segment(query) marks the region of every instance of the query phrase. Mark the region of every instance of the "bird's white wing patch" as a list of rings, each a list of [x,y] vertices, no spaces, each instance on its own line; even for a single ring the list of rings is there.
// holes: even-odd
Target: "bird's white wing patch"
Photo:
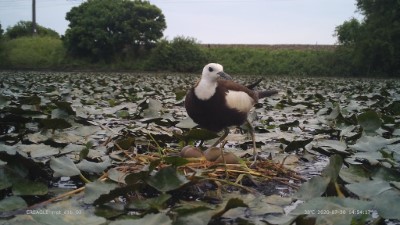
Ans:
[[[226,96],[226,102],[228,107],[235,109],[242,112],[249,112],[252,108],[254,104],[255,103],[253,98],[250,97],[247,93],[240,91],[235,91],[229,90]]]

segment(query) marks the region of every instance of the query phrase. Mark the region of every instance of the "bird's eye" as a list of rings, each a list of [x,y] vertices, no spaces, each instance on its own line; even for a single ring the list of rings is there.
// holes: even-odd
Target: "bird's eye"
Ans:
[[[211,67],[208,68],[209,72],[213,72],[214,69]]]

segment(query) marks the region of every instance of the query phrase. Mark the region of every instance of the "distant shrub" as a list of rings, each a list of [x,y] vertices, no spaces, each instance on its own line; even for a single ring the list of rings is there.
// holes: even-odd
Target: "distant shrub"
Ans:
[[[33,36],[32,35],[32,22],[28,21],[19,21],[17,24],[11,27],[7,28],[7,30],[5,34],[6,37],[10,39],[15,39],[21,37]],[[50,28],[46,28],[37,24],[36,27],[37,35],[40,36],[48,36],[56,38],[60,37],[58,33]]]
[[[147,65],[147,69],[152,70],[163,70],[181,72],[190,72],[199,71],[207,62],[207,58],[205,53],[201,47],[197,43],[195,39],[186,37],[177,37],[170,41],[164,40],[157,44],[157,46],[152,50],[150,58]]]
[[[333,56],[333,52],[326,50],[303,50],[277,49],[273,50],[260,48],[234,47],[223,47],[221,48],[210,48],[206,50],[209,56],[209,61],[216,62],[222,64],[228,73],[264,75],[331,75],[331,63],[330,61]]]
[[[61,40],[57,38],[49,37],[23,37],[7,41],[4,51],[6,55],[6,64],[2,66],[9,68],[28,68],[32,69],[53,68],[60,66],[65,55],[65,50]]]

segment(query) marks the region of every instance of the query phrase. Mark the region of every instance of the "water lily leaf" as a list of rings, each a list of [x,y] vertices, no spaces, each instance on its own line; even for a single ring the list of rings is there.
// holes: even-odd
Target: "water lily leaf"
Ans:
[[[20,145],[18,146],[19,150],[24,151],[22,152],[30,153],[30,155],[32,158],[36,158],[50,156],[59,154],[60,150],[60,149],[52,147],[48,145],[43,144],[39,144],[35,145],[36,144],[33,144],[29,145]]]
[[[304,147],[313,141],[313,138],[309,138],[311,139],[301,140],[296,140],[292,141],[285,147],[284,151],[287,152],[291,152],[296,150],[296,151],[302,148],[306,148]],[[283,141],[282,139],[281,142]]]
[[[264,216],[264,220],[269,224],[274,225],[286,225],[293,224],[297,217],[293,216],[285,215],[281,215],[275,216],[277,215],[270,215],[272,214]]]
[[[60,109],[66,112],[68,116],[69,115],[76,115],[75,111],[74,111],[71,106],[73,104],[69,102],[58,101],[53,103]]]
[[[400,206],[400,191],[396,190],[387,190],[389,191],[385,191],[377,196],[373,199],[374,208],[378,211],[378,214],[382,217],[386,219],[391,219],[400,220],[399,208]]]
[[[346,185],[346,188],[350,190],[352,192],[360,197],[360,198],[369,199],[382,193],[388,190],[392,189],[392,188],[388,182],[377,180],[378,181],[373,180],[372,181],[368,181],[359,183],[355,183]]]
[[[27,207],[27,204],[24,199],[18,196],[9,196],[2,200],[0,200],[0,211],[2,212],[15,210],[20,209]]]
[[[9,155],[15,155],[17,153],[17,149],[16,146],[11,146],[0,143],[0,152],[4,152]]]
[[[213,218],[219,217],[223,215],[225,213],[231,209],[237,208],[240,207],[248,207],[248,205],[244,203],[242,199],[236,198],[232,198],[230,199],[229,199],[224,208],[215,214],[214,214]]]
[[[328,177],[314,176],[316,177],[313,177],[308,181],[302,184],[298,191],[295,193],[293,197],[297,199],[304,200],[309,200],[314,198],[319,197],[325,192],[331,179]]]
[[[350,164],[348,168],[345,168],[341,169],[339,175],[341,179],[348,183],[354,183],[365,182],[369,180],[370,180],[370,174],[365,170],[363,166],[359,165],[352,165]]]
[[[10,103],[9,99],[10,101],[9,97],[5,96],[0,94],[0,109],[2,109]]]
[[[157,214],[148,214],[143,217],[144,218],[138,219],[129,219],[113,221],[114,222],[109,223],[109,225],[155,225],[172,225],[172,221],[168,216],[163,213],[159,213]]]
[[[101,195],[105,195],[110,193],[110,192],[118,187],[118,184],[100,181],[98,180],[87,184],[86,184],[85,188],[84,197],[84,202],[87,204],[91,204],[95,202]]]
[[[179,173],[174,167],[171,166],[160,169],[154,176],[149,177],[145,180],[147,184],[148,184],[153,187],[162,192],[165,192],[177,189],[181,187],[185,184],[189,182],[186,177]]]
[[[64,129],[72,127],[72,125],[64,119],[60,118],[56,118],[54,119],[43,119],[39,122],[41,126],[42,127],[46,129]]]
[[[103,172],[104,171],[110,166],[111,166],[111,161],[108,157],[107,160],[98,163],[94,162],[91,162],[84,159],[75,166],[80,170],[83,171],[90,173],[94,173],[98,174]]]
[[[41,102],[41,98],[36,95],[32,95],[34,96],[26,97],[20,97],[19,99],[19,103],[23,105],[23,104],[28,105],[39,105]]]
[[[75,176],[80,174],[80,171],[69,157],[64,156],[58,158],[52,157],[50,160],[50,167],[54,172],[53,176],[56,177],[67,176],[65,177]]]
[[[72,152],[81,152],[85,147],[84,145],[80,145],[71,143],[69,144],[63,148],[60,152],[60,154],[64,154]]]
[[[373,132],[379,128],[381,126],[382,122],[382,121],[379,116],[375,111],[370,111],[367,111],[359,115],[357,118],[359,124],[363,129],[364,131],[369,132]]]
[[[57,109],[59,108],[52,110],[51,113],[51,117],[52,119],[59,118],[67,118],[69,116],[67,112],[61,109]]]
[[[381,150],[381,149],[390,144],[400,140],[400,138],[386,139],[381,136],[376,135],[378,136],[363,136],[353,145],[349,145],[350,148],[357,151],[361,151],[365,152],[365,151],[369,152]]]
[[[128,110],[120,110],[116,112],[116,116],[119,118],[129,118],[130,115]]]
[[[330,178],[331,182],[336,182],[337,178],[342,167],[343,161],[342,157],[338,155],[334,155],[329,158],[329,164],[322,170],[321,175],[321,176]]]
[[[48,187],[46,184],[39,182],[35,182],[27,180],[21,180],[17,182],[14,182],[13,184],[12,191],[14,195],[44,195],[48,193]]]
[[[169,157],[165,157],[163,158],[164,162],[176,167],[182,166],[188,164],[190,161],[186,159],[181,157],[171,156]]]
[[[157,210],[157,211],[165,208],[165,204],[171,197],[171,195],[167,194],[162,194],[157,197],[153,198],[149,198],[144,200],[136,200],[129,203],[127,207],[128,209],[141,210],[146,210],[144,211],[151,210]]]
[[[386,109],[388,111],[393,115],[400,115],[400,101],[394,101],[393,103],[389,105]]]
[[[162,107],[162,103],[158,100],[153,99],[149,99],[147,100],[146,101],[147,105],[146,109],[143,110],[143,117],[148,118],[155,118],[160,117],[160,112],[163,108]]]
[[[342,153],[348,154],[350,153],[346,152],[347,147],[346,143],[339,141],[335,140],[331,140],[323,139],[322,140],[318,140],[317,144],[314,146],[322,147],[320,148],[325,148],[330,149],[335,151],[333,152]]]
[[[95,216],[87,210],[87,207],[83,207],[78,204],[82,201],[79,201],[75,198],[71,198],[73,199],[65,200],[51,204],[46,208],[40,208],[37,210],[42,210],[50,213],[42,213],[44,214],[39,213],[31,215],[34,220],[40,224],[74,225],[86,224],[95,225],[101,225],[106,223],[106,219],[102,217]]]
[[[196,129],[192,129],[182,135],[174,133],[174,136],[181,140],[185,141],[202,140],[210,140],[218,137],[217,133],[205,129],[201,129],[197,128]]]
[[[94,214],[97,216],[103,217],[108,219],[112,218],[116,218],[118,216],[122,215],[126,213],[124,205],[126,204],[122,203],[115,203],[111,202],[97,207],[96,206]]]
[[[128,174],[125,172],[120,171],[115,168],[112,168],[107,171],[108,177],[110,179],[118,183],[122,183],[126,184],[125,179]]]
[[[178,217],[174,223],[174,224],[179,225],[185,225],[189,224],[194,225],[199,225],[208,224],[211,219],[213,215],[213,210],[210,208],[206,206],[196,206],[198,205],[193,206],[189,206],[185,205],[175,210],[178,214]]]
[[[175,126],[179,128],[188,129],[194,128],[195,127],[199,125],[197,124],[189,117],[188,117],[182,120],[178,123]]]
[[[297,120],[295,120],[295,121],[283,124],[280,124],[279,127],[281,131],[288,131],[289,128],[298,127],[300,124],[301,123]]]
[[[353,199],[348,198],[328,197],[318,197],[312,199],[308,202],[304,203],[292,211],[289,215],[308,215],[306,216],[317,218],[316,224],[348,224],[350,225],[353,217],[359,217],[361,216],[351,212],[360,211],[366,211],[372,209],[372,204],[371,202]]]

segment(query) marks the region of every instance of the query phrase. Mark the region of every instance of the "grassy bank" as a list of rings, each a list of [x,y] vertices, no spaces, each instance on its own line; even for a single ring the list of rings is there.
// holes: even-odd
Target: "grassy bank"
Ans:
[[[39,69],[62,70],[105,70],[113,71],[117,70],[142,71],[199,72],[205,63],[212,62],[221,63],[230,73],[235,74],[278,75],[308,75],[314,76],[345,75],[348,71],[346,62],[341,61],[337,53],[331,48],[315,48],[311,49],[303,48],[256,48],[244,45],[236,46],[211,47],[206,45],[198,45],[190,41],[183,39],[170,43],[164,42],[151,51],[118,56],[107,62],[73,57],[68,56],[61,40],[53,37],[24,37],[7,41],[3,40],[0,50],[0,69]]]

